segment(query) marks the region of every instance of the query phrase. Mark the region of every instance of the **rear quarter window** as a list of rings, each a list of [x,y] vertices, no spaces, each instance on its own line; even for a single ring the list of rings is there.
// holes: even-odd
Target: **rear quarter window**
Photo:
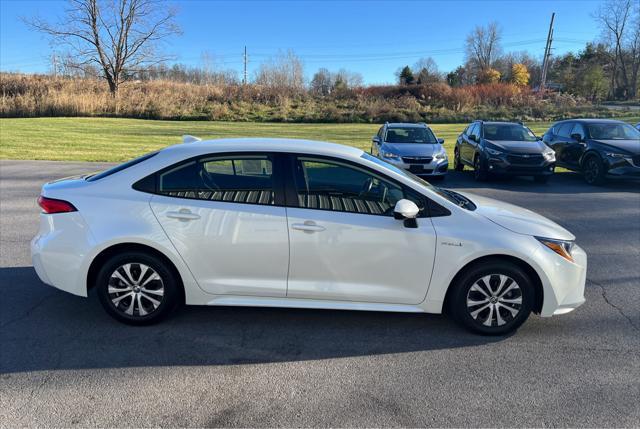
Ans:
[[[138,164],[155,156],[158,152],[158,151],[146,154],[139,157],[116,166],[104,171],[88,177],[85,179],[90,182],[97,181],[109,176]]]

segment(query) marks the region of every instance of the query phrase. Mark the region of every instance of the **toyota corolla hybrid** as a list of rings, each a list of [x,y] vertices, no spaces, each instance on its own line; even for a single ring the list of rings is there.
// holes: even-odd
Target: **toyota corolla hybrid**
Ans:
[[[504,334],[518,328],[532,312],[545,316],[567,313],[583,303],[587,258],[571,233],[555,223],[531,211],[480,196],[437,188],[409,173],[352,147],[312,141],[269,139],[233,139],[181,144],[150,154],[98,174],[45,183],[39,201],[42,211],[39,231],[31,244],[33,264],[43,282],[73,294],[85,297],[94,288],[108,314],[129,324],[148,324],[166,317],[177,304],[338,309],[436,313],[446,310],[455,320],[474,332],[491,335]]]

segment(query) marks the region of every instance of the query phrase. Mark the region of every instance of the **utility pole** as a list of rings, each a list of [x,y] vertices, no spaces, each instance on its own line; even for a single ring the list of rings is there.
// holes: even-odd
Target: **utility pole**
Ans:
[[[553,37],[553,28],[555,13],[552,13],[546,45],[545,50],[543,62],[541,81],[539,88],[539,91],[544,91],[546,83],[547,73],[549,65],[549,59],[551,55],[551,48]]]
[[[244,50],[243,61],[244,65],[243,78],[243,85],[246,85],[247,83],[247,67],[248,59],[247,52],[247,48],[245,45]]]

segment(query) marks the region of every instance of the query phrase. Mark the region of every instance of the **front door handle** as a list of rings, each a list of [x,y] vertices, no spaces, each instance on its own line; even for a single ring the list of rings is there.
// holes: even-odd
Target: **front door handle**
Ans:
[[[309,233],[325,231],[325,228],[319,225],[315,224],[315,222],[311,221],[305,221],[305,222],[301,224],[299,223],[295,223],[291,225],[292,229],[299,230]]]
[[[181,221],[188,221],[200,219],[200,215],[193,213],[189,210],[187,209],[181,209],[178,211],[170,211],[166,213],[166,216],[170,218],[177,219]]]

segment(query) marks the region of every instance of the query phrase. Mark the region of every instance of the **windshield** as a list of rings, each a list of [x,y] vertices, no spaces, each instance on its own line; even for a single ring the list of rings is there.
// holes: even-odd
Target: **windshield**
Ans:
[[[486,139],[500,141],[521,141],[532,142],[537,141],[537,138],[533,132],[525,126],[517,124],[483,124],[484,137]]]
[[[469,210],[475,210],[476,206],[472,201],[456,192],[434,186],[425,180],[405,170],[399,168],[365,152],[361,157],[366,160],[371,161],[383,167],[393,171],[411,180],[418,185],[425,187],[454,204]]]
[[[640,132],[628,124],[612,123],[596,123],[594,124],[588,124],[587,126],[589,134],[592,139],[613,140],[627,140],[640,139]]]
[[[429,128],[423,127],[388,127],[385,141],[388,143],[407,143],[430,144],[436,144],[437,140],[434,134]]]

